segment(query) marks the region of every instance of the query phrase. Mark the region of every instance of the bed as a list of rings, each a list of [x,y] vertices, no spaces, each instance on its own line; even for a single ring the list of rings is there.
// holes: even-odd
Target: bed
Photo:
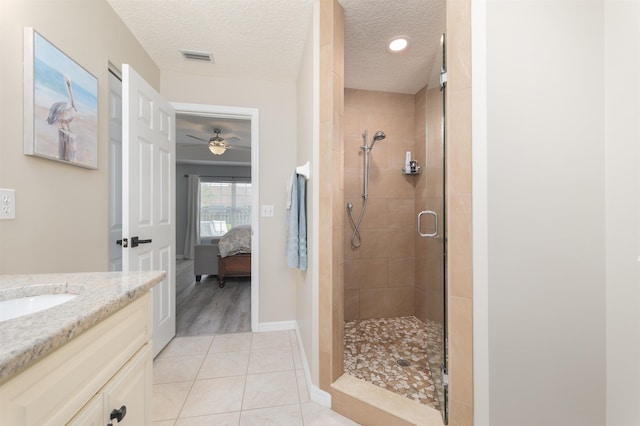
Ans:
[[[241,225],[233,228],[220,238],[218,245],[219,250],[218,259],[218,283],[220,288],[225,287],[225,277],[251,277],[251,225]]]

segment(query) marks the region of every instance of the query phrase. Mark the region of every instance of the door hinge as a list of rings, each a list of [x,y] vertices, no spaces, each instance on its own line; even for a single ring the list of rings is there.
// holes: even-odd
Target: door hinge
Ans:
[[[448,80],[448,73],[445,71],[440,73],[440,88],[442,89],[446,87]]]
[[[444,364],[441,364],[440,367],[442,375],[442,379],[443,385],[445,388],[448,386],[448,371]]]

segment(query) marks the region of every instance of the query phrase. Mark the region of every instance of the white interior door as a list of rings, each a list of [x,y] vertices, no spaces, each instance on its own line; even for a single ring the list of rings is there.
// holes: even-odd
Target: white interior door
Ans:
[[[153,352],[154,358],[175,334],[175,127],[175,110],[157,92],[128,65],[123,65],[123,139],[122,172],[123,203],[122,207],[123,221],[123,239],[128,246],[123,248],[123,271],[146,270],[166,270],[166,279],[153,288]]]
[[[119,78],[109,72],[109,165],[110,169],[109,174],[109,251],[109,271],[122,271],[123,248],[115,242],[122,239],[122,84]]]

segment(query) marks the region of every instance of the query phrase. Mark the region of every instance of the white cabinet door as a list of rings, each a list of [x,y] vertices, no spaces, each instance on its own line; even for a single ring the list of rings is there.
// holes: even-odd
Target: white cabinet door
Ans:
[[[123,114],[122,185],[123,190],[122,216],[123,238],[127,238],[128,247],[123,249],[123,271],[152,270],[165,270],[166,279],[152,289],[153,303],[153,356],[157,355],[160,351],[175,335],[175,143],[175,110],[154,89],[129,66],[125,64],[123,68]],[[137,245],[133,238],[138,238],[141,242]]]
[[[114,425],[131,426],[151,425],[152,368],[153,363],[150,346],[146,345],[105,387],[103,391],[104,397],[104,417],[107,421],[103,424],[111,423]],[[127,410],[119,421],[115,416]]]
[[[152,367],[151,345],[147,345],[139,352],[106,384],[104,388],[87,403],[74,417],[67,425],[72,426],[88,426],[121,425],[142,426],[151,424]]]
[[[103,394],[101,393],[93,398],[68,424],[68,426],[103,426],[107,424],[104,420],[104,409]]]

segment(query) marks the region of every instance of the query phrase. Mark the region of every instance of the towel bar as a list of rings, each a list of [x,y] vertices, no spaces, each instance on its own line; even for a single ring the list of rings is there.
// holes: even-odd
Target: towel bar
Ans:
[[[296,167],[296,173],[306,177],[304,178],[308,180],[310,177],[310,164],[308,160],[304,165]]]

